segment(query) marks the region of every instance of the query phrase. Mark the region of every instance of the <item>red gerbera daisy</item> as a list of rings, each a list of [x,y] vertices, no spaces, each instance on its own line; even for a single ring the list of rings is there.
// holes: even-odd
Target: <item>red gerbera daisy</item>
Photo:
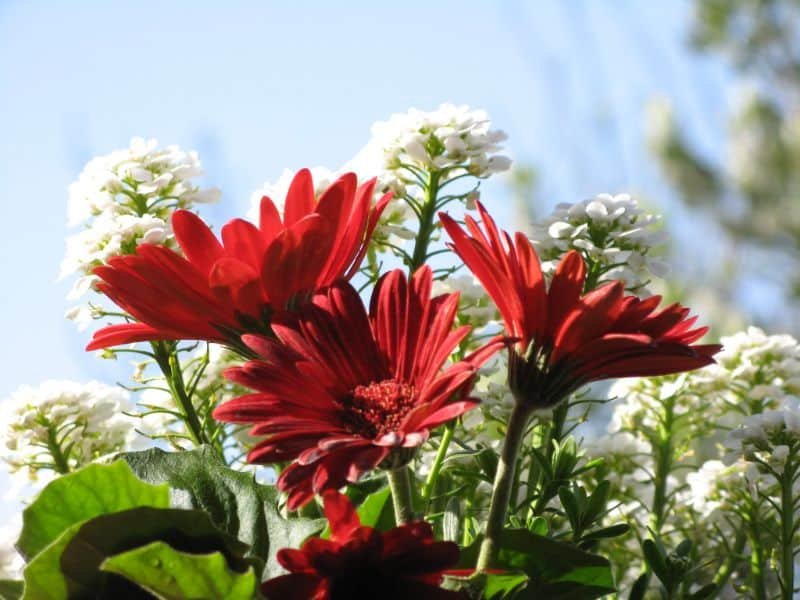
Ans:
[[[510,350],[509,384],[517,401],[531,407],[543,408],[552,406],[580,387],[590,382],[609,378],[662,375],[696,369],[711,363],[720,345],[691,345],[706,333],[707,327],[692,328],[697,317],[688,318],[689,310],[676,303],[656,312],[661,297],[654,296],[644,300],[625,294],[623,282],[615,281],[583,294],[587,268],[579,253],[572,251],[565,255],[558,266],[547,289],[538,258],[529,240],[521,233],[516,233],[513,242],[508,233],[499,230],[490,215],[479,205],[484,230],[470,216],[465,217],[468,234],[447,214],[439,215],[452,241],[451,247],[480,281],[497,306],[509,334],[518,339],[515,350]]]
[[[140,322],[108,326],[96,332],[87,349],[91,350],[139,341],[197,339],[237,345],[242,332],[269,332],[269,315],[289,306],[299,294],[309,294],[342,278],[349,279],[358,269],[380,215],[391,196],[387,194],[371,209],[375,179],[358,187],[355,174],[344,174],[316,200],[310,171],[303,169],[294,178],[287,194],[283,219],[272,200],[265,196],[261,201],[259,227],[241,219],[233,219],[221,229],[222,244],[199,217],[188,211],[176,211],[172,219],[175,236],[186,258],[165,247],[145,244],[138,247],[136,254],[112,258],[107,265],[97,267],[94,272],[102,280],[96,287]]]
[[[272,324],[277,339],[245,334],[242,341],[263,358],[226,370],[227,378],[259,392],[221,404],[213,414],[220,421],[254,424],[251,435],[268,437],[249,452],[248,461],[258,463],[294,461],[279,477],[277,487],[289,493],[288,508],[295,509],[311,500],[315,493],[344,486],[380,464],[395,469],[409,460],[414,450],[428,438],[429,430],[473,408],[478,401],[467,397],[477,368],[504,344],[502,340],[493,340],[463,360],[441,369],[471,328],[467,326],[452,329],[458,306],[457,293],[431,298],[432,274],[428,267],[421,267],[408,282],[400,269],[390,272],[377,283],[368,315],[358,294],[348,283],[341,283],[316,296],[312,302]]]
[[[347,497],[334,491],[324,493],[324,510],[330,525],[331,539],[311,538],[304,543],[301,549],[281,549],[277,555],[278,561],[290,572],[262,583],[262,592],[271,600],[373,600],[379,598],[389,600],[454,600],[466,597],[460,593],[439,588],[444,571],[459,560],[459,548],[454,542],[435,542],[431,526],[424,522],[413,522],[382,533],[361,524],[357,514]]]

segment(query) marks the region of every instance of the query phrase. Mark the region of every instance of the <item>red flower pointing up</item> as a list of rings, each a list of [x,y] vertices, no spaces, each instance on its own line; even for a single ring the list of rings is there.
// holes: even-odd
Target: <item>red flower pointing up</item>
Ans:
[[[250,451],[248,461],[258,463],[294,461],[279,477],[277,487],[289,493],[288,507],[294,510],[325,490],[338,489],[381,464],[394,468],[404,463],[427,438],[429,430],[451,420],[478,404],[467,396],[478,367],[503,345],[503,340],[493,340],[463,360],[442,369],[451,354],[469,332],[469,326],[452,329],[458,305],[457,293],[431,298],[432,272],[424,266],[408,281],[400,269],[383,276],[374,290],[368,315],[357,292],[348,283],[339,284],[316,296],[313,302],[272,323],[277,339],[254,335],[243,335],[243,342],[263,358],[226,370],[226,377],[258,392],[223,403],[213,414],[220,421],[254,424],[252,436],[269,436]]]
[[[643,300],[626,294],[622,282],[613,282],[584,294],[586,268],[582,257],[575,251],[568,252],[559,264],[547,289],[538,258],[529,240],[522,233],[516,233],[513,242],[508,233],[499,230],[490,215],[479,205],[484,230],[470,217],[466,217],[467,234],[448,214],[439,215],[452,241],[451,246],[486,289],[503,317],[508,334],[518,339],[515,350],[510,350],[509,384],[517,401],[536,408],[552,407],[572,392],[589,382],[612,378],[661,375],[692,370],[714,362],[712,356],[721,349],[719,345],[691,345],[706,333],[706,327],[692,329],[697,317],[688,318],[689,310],[676,303],[656,312],[661,297],[656,296]]]
[[[347,497],[332,490],[324,494],[324,507],[331,531],[330,539],[311,538],[304,543],[301,549],[282,549],[277,553],[278,562],[290,572],[262,583],[262,592],[271,600],[455,600],[464,598],[464,594],[439,588],[444,571],[458,562],[459,550],[455,542],[435,542],[430,524],[423,522],[414,522],[382,533],[361,524],[359,518]]]
[[[358,187],[355,174],[344,174],[316,200],[310,171],[303,169],[297,173],[287,193],[283,220],[271,198],[261,198],[259,227],[241,219],[234,219],[222,228],[222,244],[201,219],[189,211],[176,211],[172,220],[174,234],[186,258],[163,246],[140,245],[136,254],[112,258],[108,264],[94,269],[101,281],[96,287],[140,322],[108,326],[96,332],[87,349],[91,350],[139,341],[195,339],[237,344],[242,332],[268,332],[270,314],[290,306],[299,293],[307,295],[342,278],[349,279],[358,269],[380,215],[391,197],[387,194],[371,209],[375,179]]]

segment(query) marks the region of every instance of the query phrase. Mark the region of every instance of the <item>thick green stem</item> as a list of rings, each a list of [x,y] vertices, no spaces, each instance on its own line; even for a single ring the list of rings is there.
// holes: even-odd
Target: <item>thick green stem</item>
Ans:
[[[674,399],[670,398],[664,401],[664,417],[659,429],[658,439],[655,448],[656,453],[654,475],[654,493],[650,519],[650,527],[655,534],[659,534],[663,528],[668,498],[668,479],[673,469],[674,455],[673,433],[674,419]]]
[[[407,523],[412,520],[414,515],[412,493],[408,467],[404,466],[396,469],[386,471],[392,496],[396,524],[401,525]]]
[[[190,435],[197,446],[209,443],[203,427],[192,402],[186,391],[183,379],[183,375],[174,346],[168,347],[165,342],[153,342],[153,349],[157,362],[167,382],[173,397],[183,417]]]
[[[751,507],[751,513],[748,520],[749,524],[748,538],[751,552],[750,561],[751,595],[756,600],[767,600],[765,573],[766,557],[761,541],[761,534],[758,523],[758,507],[754,502]]]
[[[455,423],[450,421],[445,427],[442,436],[439,447],[429,474],[421,490],[421,496],[423,500],[429,500],[434,489],[437,480],[450,443],[454,435]]]
[[[476,573],[485,572],[496,559],[499,548],[499,540],[504,526],[517,459],[532,409],[517,403],[510,416],[505,437],[503,449],[497,466],[490,505],[488,521],[484,539],[481,545],[480,551],[476,566]]]
[[[50,456],[52,457],[56,472],[60,474],[67,474],[71,471],[67,460],[57,440],[56,433],[53,427],[49,425],[48,430],[48,436],[47,445]]]
[[[427,187],[425,191],[425,197],[419,217],[419,229],[416,236],[414,248],[408,270],[412,273],[425,264],[428,257],[428,248],[430,244],[432,234],[435,229],[435,222],[437,203],[437,198],[439,190],[439,173],[434,172],[430,173]]]
[[[794,463],[793,448],[787,459],[781,479],[781,568],[782,596],[783,600],[791,600],[794,596],[794,532],[795,526],[793,484],[796,466]]]

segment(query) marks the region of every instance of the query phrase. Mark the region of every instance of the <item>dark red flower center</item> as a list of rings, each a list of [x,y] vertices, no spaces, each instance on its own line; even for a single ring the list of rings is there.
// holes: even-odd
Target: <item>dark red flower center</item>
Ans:
[[[417,394],[414,386],[388,379],[382,381],[356,387],[342,403],[344,411],[343,420],[346,427],[350,432],[370,438],[378,437],[387,433],[398,430],[404,418],[415,404]]]

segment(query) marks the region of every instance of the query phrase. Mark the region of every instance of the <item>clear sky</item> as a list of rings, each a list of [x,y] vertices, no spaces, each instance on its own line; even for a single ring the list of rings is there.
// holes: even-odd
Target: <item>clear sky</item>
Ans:
[[[129,369],[117,369],[82,352],[88,337],[63,318],[69,282],[56,282],[65,236],[67,188],[89,158],[126,145],[132,136],[139,135],[199,150],[211,182],[223,188],[223,202],[204,213],[217,223],[245,213],[250,192],[288,167],[342,165],[367,141],[371,123],[410,107],[433,108],[445,100],[488,109],[496,125],[510,134],[509,151],[517,161],[534,163],[542,172],[540,212],[558,201],[576,201],[600,191],[644,191],[666,210],[677,210],[645,153],[642,131],[644,103],[658,93],[670,97],[702,147],[712,150],[720,144],[730,79],[720,64],[693,56],[684,45],[691,8],[690,2],[584,1],[541,0],[536,2],[476,1],[336,2],[72,1],[0,0],[0,203],[3,227],[0,237],[0,323],[6,338],[2,351],[0,399],[22,383],[35,384],[47,378],[99,379],[110,383]],[[487,188],[483,197],[502,214],[510,198],[501,184]]]

